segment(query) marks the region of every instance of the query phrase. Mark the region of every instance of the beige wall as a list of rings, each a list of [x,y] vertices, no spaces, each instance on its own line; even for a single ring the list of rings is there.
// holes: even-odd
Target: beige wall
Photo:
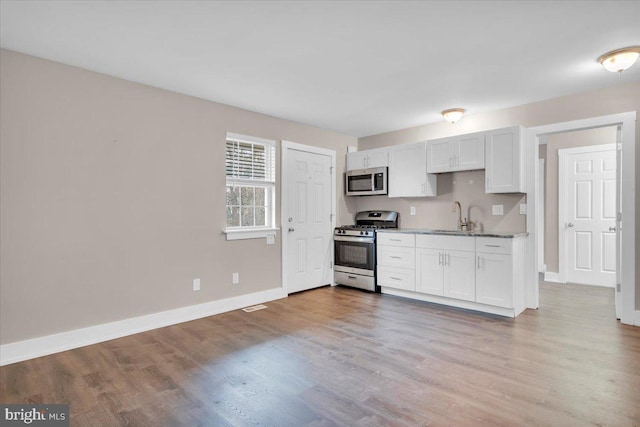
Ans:
[[[359,139],[359,150],[438,138],[522,124],[525,128],[632,111],[640,112],[640,82],[613,86],[605,89],[566,96],[511,108],[469,115],[454,125],[444,122],[435,123],[362,138]],[[477,197],[471,200],[469,191],[464,191],[464,185],[453,190],[453,194],[445,194],[432,199],[385,200],[379,207],[400,210],[404,226],[416,222],[423,226],[434,224],[451,224],[453,214],[446,209],[450,200],[457,198],[466,206],[472,203],[482,204],[485,211],[494,201],[490,198]],[[524,221],[515,210],[508,211],[505,204],[505,215],[499,223],[486,223],[486,229],[501,229],[519,226],[524,227]],[[640,186],[640,148],[636,148],[636,253],[640,253],[640,199],[637,195],[637,190]],[[408,205],[419,204],[419,212],[423,212],[424,217],[404,222],[408,217]],[[640,263],[636,262],[636,308],[640,308]],[[369,200],[361,197],[358,201],[358,210],[377,206],[374,200]],[[640,135],[640,123],[636,122],[636,143]],[[520,202],[509,199],[513,206]],[[427,212],[433,217],[427,219]],[[617,77],[611,74],[612,80]],[[519,196],[503,196],[516,198]]]
[[[545,255],[544,260],[547,266],[547,271],[558,273],[558,157],[558,149],[572,148],[584,146],[616,143],[617,127],[607,127],[605,128],[594,129],[572,132],[568,132],[549,136],[547,140],[545,166],[546,166],[545,185],[546,189],[545,198]]]
[[[337,150],[338,171],[344,170],[346,146],[358,144],[356,138],[134,83],[4,50],[0,51],[0,198],[0,263],[0,343],[4,344],[59,332],[263,290],[281,286],[281,240],[267,247],[265,239],[226,241],[221,231],[225,225],[224,141],[227,131],[277,140],[285,140]],[[338,180],[338,223],[351,222],[356,202],[343,197],[342,180]],[[193,277],[202,279],[202,291],[191,291]],[[231,285],[231,272],[240,272],[240,285]]]
[[[359,197],[357,204],[358,210],[373,210],[378,209],[397,210],[400,215],[400,227],[411,228],[455,229],[457,225],[458,213],[452,211],[453,202],[457,200],[461,203],[463,216],[475,221],[478,229],[489,231],[526,231],[525,216],[519,214],[519,203],[526,203],[526,196],[522,194],[485,194],[484,170],[442,174],[438,175],[438,197],[426,198],[390,198],[383,196]],[[504,216],[492,216],[492,204],[503,204]],[[416,206],[416,216],[410,216],[410,206]]]

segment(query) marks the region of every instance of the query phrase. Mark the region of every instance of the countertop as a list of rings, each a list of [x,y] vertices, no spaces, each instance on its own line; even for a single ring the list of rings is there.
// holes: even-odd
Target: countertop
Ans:
[[[396,229],[386,229],[378,230],[378,232],[393,233],[418,234],[440,235],[463,236],[483,237],[506,238],[510,238],[523,237],[528,235],[528,232],[500,232],[478,231],[466,231],[450,230],[428,229],[419,229],[400,228]]]

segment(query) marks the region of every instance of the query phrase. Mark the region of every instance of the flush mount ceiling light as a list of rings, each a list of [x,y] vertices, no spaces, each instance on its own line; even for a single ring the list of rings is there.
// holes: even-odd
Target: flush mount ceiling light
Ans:
[[[629,47],[615,50],[607,53],[598,58],[598,62],[602,64],[608,71],[621,73],[633,65],[637,60],[640,55],[640,47],[636,46],[634,47]]]
[[[465,111],[464,109],[460,108],[452,108],[454,109],[449,109],[442,111],[442,115],[444,119],[445,120],[453,124],[454,123],[460,119],[463,115]]]

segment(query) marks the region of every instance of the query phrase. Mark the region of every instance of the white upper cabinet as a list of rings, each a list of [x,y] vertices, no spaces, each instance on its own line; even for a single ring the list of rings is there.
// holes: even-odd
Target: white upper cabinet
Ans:
[[[347,171],[370,168],[387,167],[389,164],[389,160],[388,156],[389,151],[389,147],[384,147],[380,148],[347,153],[346,166]]]
[[[468,170],[481,169],[485,167],[485,133],[471,134],[441,139],[428,141],[428,158],[427,171],[430,173],[439,173]]]
[[[502,129],[486,132],[485,162],[486,166],[485,177],[485,193],[525,193],[523,139],[523,129],[519,126]]]
[[[414,143],[391,146],[389,150],[388,193],[388,197],[414,197],[437,196],[437,176],[432,174],[427,174],[427,142]]]

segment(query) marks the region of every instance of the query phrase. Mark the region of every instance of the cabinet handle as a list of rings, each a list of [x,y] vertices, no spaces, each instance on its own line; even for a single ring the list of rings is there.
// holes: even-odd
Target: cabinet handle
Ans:
[[[347,277],[350,279],[352,279],[356,280],[357,278],[358,277],[348,275]]]
[[[480,270],[480,257],[478,254],[477,259],[477,269]]]
[[[440,253],[439,254],[439,264],[437,265],[443,265],[442,255],[444,254]]]
[[[453,165],[453,160],[451,155],[449,158],[449,166],[452,167]]]
[[[397,280],[397,281],[401,281],[402,279],[395,277],[390,276],[390,279]]]
[[[450,256],[447,252],[445,255],[445,265],[447,266],[451,265],[450,264],[449,260],[450,262],[449,256]]]
[[[397,259],[402,259],[402,257],[396,256],[390,256],[390,258]]]
[[[401,239],[396,239],[391,238],[389,239],[390,241],[401,242]]]
[[[427,184],[423,183],[421,185],[422,191],[421,189],[422,193],[422,194],[426,194],[426,185]]]
[[[500,245],[486,244],[484,245],[487,247],[493,247],[498,248],[502,247]]]

